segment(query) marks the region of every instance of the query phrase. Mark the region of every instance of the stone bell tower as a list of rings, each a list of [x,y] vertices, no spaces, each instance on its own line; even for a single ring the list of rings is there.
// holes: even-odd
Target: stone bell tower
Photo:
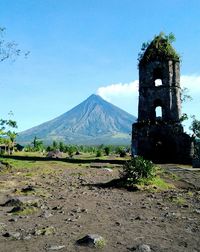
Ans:
[[[181,123],[181,100],[180,77],[180,63],[179,56],[170,44],[168,39],[161,35],[155,37],[153,41],[148,46],[139,60],[139,94],[138,117],[138,123],[133,124],[132,139],[132,150],[133,154],[141,155],[145,158],[160,162],[190,162],[191,158],[191,138],[183,130]]]

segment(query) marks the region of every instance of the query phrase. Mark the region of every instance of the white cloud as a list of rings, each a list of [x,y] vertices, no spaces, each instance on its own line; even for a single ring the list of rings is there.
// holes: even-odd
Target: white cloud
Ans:
[[[139,95],[138,90],[139,80],[135,80],[129,83],[121,83],[111,84],[106,86],[102,86],[98,88],[97,93],[99,95],[104,99],[114,104],[132,114],[136,116],[137,116],[138,104],[138,97]],[[188,113],[190,116],[190,114],[194,114],[198,115],[199,113],[200,101],[200,75],[196,75],[195,74],[191,75],[182,75],[180,79],[181,86],[182,88],[184,87],[188,88],[189,92],[188,94],[194,99],[190,102],[183,103],[183,107],[182,111]]]
[[[180,79],[181,85],[181,87],[185,87],[188,88],[188,89],[191,94],[194,93],[196,94],[196,92],[200,93],[200,76],[198,75],[182,75]]]
[[[129,83],[120,83],[112,84],[98,88],[97,93],[99,95],[103,98],[109,101],[112,101],[112,98],[114,98],[118,97],[126,99],[128,97],[138,95],[138,89],[139,81],[137,80],[135,80]],[[195,95],[198,93],[200,93],[200,75],[182,75],[180,79],[181,87],[185,87],[188,88],[190,94],[194,93]]]
[[[97,94],[99,95],[106,100],[111,101],[112,101],[112,98],[117,97],[123,98],[123,96],[126,100],[126,98],[132,96],[136,94],[138,95],[138,80],[135,80],[135,81],[128,83],[122,83],[112,84],[107,86],[103,86],[99,88],[98,87]]]

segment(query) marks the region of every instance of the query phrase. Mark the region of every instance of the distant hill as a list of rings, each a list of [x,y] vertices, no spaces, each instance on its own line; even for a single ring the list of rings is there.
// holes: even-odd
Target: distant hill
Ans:
[[[132,123],[135,122],[136,118],[130,114],[117,107],[106,101],[99,96],[93,94],[88,98],[84,101],[72,109],[56,118],[40,125],[19,133],[17,140],[20,144],[27,144],[31,142],[36,135],[39,138],[45,142],[43,143],[50,144],[54,140],[58,141],[62,141],[69,144],[85,144],[89,145],[104,144],[130,144]]]

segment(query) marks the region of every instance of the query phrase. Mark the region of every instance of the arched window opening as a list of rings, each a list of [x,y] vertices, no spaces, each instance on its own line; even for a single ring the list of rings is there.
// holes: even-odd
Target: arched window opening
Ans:
[[[156,68],[155,70],[154,68],[153,75],[154,84],[157,88],[157,86],[160,86],[164,83],[162,82],[163,76],[161,68]]]
[[[162,107],[161,106],[157,106],[155,109],[156,119],[162,119]]]
[[[162,80],[161,79],[157,79],[156,78],[155,83],[156,88],[157,86],[161,86],[162,84]]]
[[[156,99],[154,102],[154,112],[155,110],[154,114],[155,112],[154,116],[155,114],[155,119],[162,119],[163,115],[163,104],[161,100],[160,99]]]

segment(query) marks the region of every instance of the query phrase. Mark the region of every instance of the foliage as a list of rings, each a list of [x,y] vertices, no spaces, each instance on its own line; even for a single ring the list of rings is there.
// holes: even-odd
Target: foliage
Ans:
[[[182,196],[173,196],[169,198],[170,201],[175,204],[180,206],[186,204],[187,203],[186,199]]]
[[[181,95],[181,102],[193,101],[192,100],[192,98],[190,94],[189,93],[189,89],[185,87],[181,88],[180,97]]]
[[[125,157],[126,155],[126,150],[124,146],[118,146],[116,149],[116,153],[120,155],[120,157]]]
[[[111,150],[110,146],[105,146],[107,147],[104,147],[105,154],[108,156],[110,155]]]
[[[173,189],[174,187],[174,185],[169,183],[168,183],[158,176],[153,177],[149,182],[149,185],[153,185],[155,189],[164,190]]]
[[[101,249],[105,247],[106,243],[107,242],[103,239],[105,238],[100,238],[102,239],[98,239],[95,243],[94,247],[98,249]]]
[[[54,140],[52,145],[53,149],[54,150],[58,150],[59,146],[57,142]]]
[[[20,49],[18,48],[18,44],[16,42],[12,41],[6,41],[4,40],[5,30],[7,30],[3,27],[0,27],[0,62],[2,62],[9,59],[15,60],[17,56],[24,55],[26,58],[30,52],[24,52]]]
[[[72,145],[68,147],[68,152],[67,150],[69,157],[71,157],[72,158],[74,153],[78,150],[77,149],[75,146]]]
[[[193,133],[193,137],[198,138],[200,138],[200,121],[196,119],[196,118],[193,114],[192,118],[193,120],[190,127],[189,128]]]
[[[192,118],[193,120],[190,127],[189,128],[192,132],[192,137],[194,140],[194,157],[193,155],[194,159],[195,159],[199,160],[200,158],[200,139],[199,141],[200,137],[200,121],[196,119],[196,118],[193,114]]]
[[[93,155],[97,155],[97,153],[99,157],[103,155],[105,152],[105,155],[115,154],[119,154],[121,157],[125,157],[128,150],[130,150],[130,146],[125,146],[105,145],[96,146],[78,145],[66,144],[63,142],[59,142],[53,141],[53,143],[52,144],[45,147],[42,142],[43,141],[39,140],[36,136],[32,142],[32,146],[28,144],[25,148],[25,151],[31,152],[40,151],[46,150],[47,152],[55,150],[58,150],[64,153],[66,153],[71,157],[76,153],[89,153]]]
[[[185,102],[184,103],[188,101],[192,101],[192,98],[189,93],[189,89],[184,87],[182,89],[181,87],[180,95],[181,103]],[[181,123],[189,119],[188,115],[186,113],[182,113],[180,120]]]
[[[9,119],[0,119],[0,143],[5,145],[6,148],[7,146],[8,154],[10,154],[10,151],[14,151],[15,137],[16,139],[17,134],[13,129],[17,128],[17,122],[13,120]],[[10,111],[10,115],[12,114]]]
[[[166,34],[162,32],[157,36],[155,36],[152,42],[143,43],[141,48],[141,52],[139,53],[138,58],[139,64],[140,64],[148,62],[153,56],[153,58],[158,56],[159,58],[163,59],[167,57],[170,57],[176,60],[178,60],[181,58],[180,57],[176,52],[171,45],[175,40],[175,37],[173,33],[168,34],[170,35],[164,35]],[[155,50],[156,48],[156,52]]]
[[[58,147],[61,152],[65,152],[65,146],[63,142],[59,142],[59,147]]]
[[[188,120],[188,115],[185,113],[184,112],[181,116],[180,121],[181,122]]]
[[[129,161],[126,162],[123,167],[123,171],[121,173],[121,178],[126,180],[127,185],[128,184],[137,183],[143,179],[151,179],[155,176],[155,172],[156,170],[155,166],[151,161],[143,159],[143,158],[139,156],[134,158],[133,158]]]
[[[33,144],[33,151],[43,151],[44,148],[43,141],[39,140],[35,135],[33,142],[30,144]]]
[[[98,149],[96,153],[96,157],[101,157],[102,155],[102,150],[100,149]]]

